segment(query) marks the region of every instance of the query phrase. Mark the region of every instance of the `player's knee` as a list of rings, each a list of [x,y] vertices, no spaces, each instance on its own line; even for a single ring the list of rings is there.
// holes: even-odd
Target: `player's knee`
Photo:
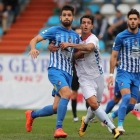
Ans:
[[[57,114],[57,106],[53,105],[53,109]]]
[[[114,97],[113,99],[116,104],[120,101],[121,98],[119,97]]]
[[[71,92],[66,92],[64,93],[63,93],[61,97],[64,98],[70,99],[71,95]]]
[[[99,106],[98,103],[90,103],[90,106],[92,110],[96,110],[98,107]]]

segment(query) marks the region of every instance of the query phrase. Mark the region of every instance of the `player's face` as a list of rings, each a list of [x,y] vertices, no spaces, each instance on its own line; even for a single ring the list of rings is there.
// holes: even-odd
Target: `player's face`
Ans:
[[[66,27],[72,26],[71,25],[74,19],[74,17],[71,11],[67,10],[63,10],[61,15],[60,18],[61,21],[63,26]]]
[[[128,19],[127,21],[128,27],[129,28],[132,30],[134,30],[138,28],[139,20],[139,19],[136,14],[131,14]]]
[[[90,34],[92,27],[93,29],[92,21],[88,18],[84,18],[83,17],[82,22],[80,26],[81,30],[82,28],[82,33],[88,34],[89,32]]]

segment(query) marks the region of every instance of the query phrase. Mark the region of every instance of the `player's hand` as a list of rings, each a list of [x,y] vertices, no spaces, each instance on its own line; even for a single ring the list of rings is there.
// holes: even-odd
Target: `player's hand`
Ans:
[[[59,44],[62,50],[63,49],[68,48],[69,47],[69,43],[63,42]]]
[[[36,57],[39,55],[39,51],[37,49],[33,49],[28,53],[28,57],[30,54],[32,59],[38,58]]]
[[[110,85],[113,86],[113,76],[110,76],[108,82],[108,90],[110,90]]]
[[[52,52],[56,52],[59,48],[59,46],[54,46],[55,42],[51,42],[48,46],[47,48]]]

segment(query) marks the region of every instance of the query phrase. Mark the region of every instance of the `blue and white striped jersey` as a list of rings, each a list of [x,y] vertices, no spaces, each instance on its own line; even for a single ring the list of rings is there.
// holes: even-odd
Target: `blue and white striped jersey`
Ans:
[[[45,39],[49,39],[50,42],[55,42],[55,45],[58,46],[60,45],[58,44],[63,42],[79,44],[79,36],[76,32],[72,30],[68,30],[62,26],[54,26],[50,28],[49,29],[44,31],[41,33],[39,34]],[[73,74],[73,60],[72,62],[73,57],[74,49],[70,47],[67,48],[63,50],[60,47],[58,51],[54,52],[50,52],[50,60],[49,67],[55,67],[56,69],[60,69],[64,71],[65,71],[71,75]]]
[[[139,71],[139,62],[140,46],[140,28],[136,34],[134,34],[130,32],[127,29],[122,32],[118,34],[113,45],[113,50],[119,51],[120,55],[119,60],[119,64],[118,69],[123,69],[125,71],[134,73],[138,73]]]

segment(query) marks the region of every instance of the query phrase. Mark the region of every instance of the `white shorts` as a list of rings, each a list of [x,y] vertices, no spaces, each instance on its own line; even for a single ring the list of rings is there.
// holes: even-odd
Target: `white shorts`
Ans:
[[[94,79],[90,79],[86,77],[79,77],[79,79],[80,87],[81,87],[84,98],[87,99],[94,95],[94,97],[95,95],[99,104],[101,102],[104,89],[104,76],[102,75]]]

